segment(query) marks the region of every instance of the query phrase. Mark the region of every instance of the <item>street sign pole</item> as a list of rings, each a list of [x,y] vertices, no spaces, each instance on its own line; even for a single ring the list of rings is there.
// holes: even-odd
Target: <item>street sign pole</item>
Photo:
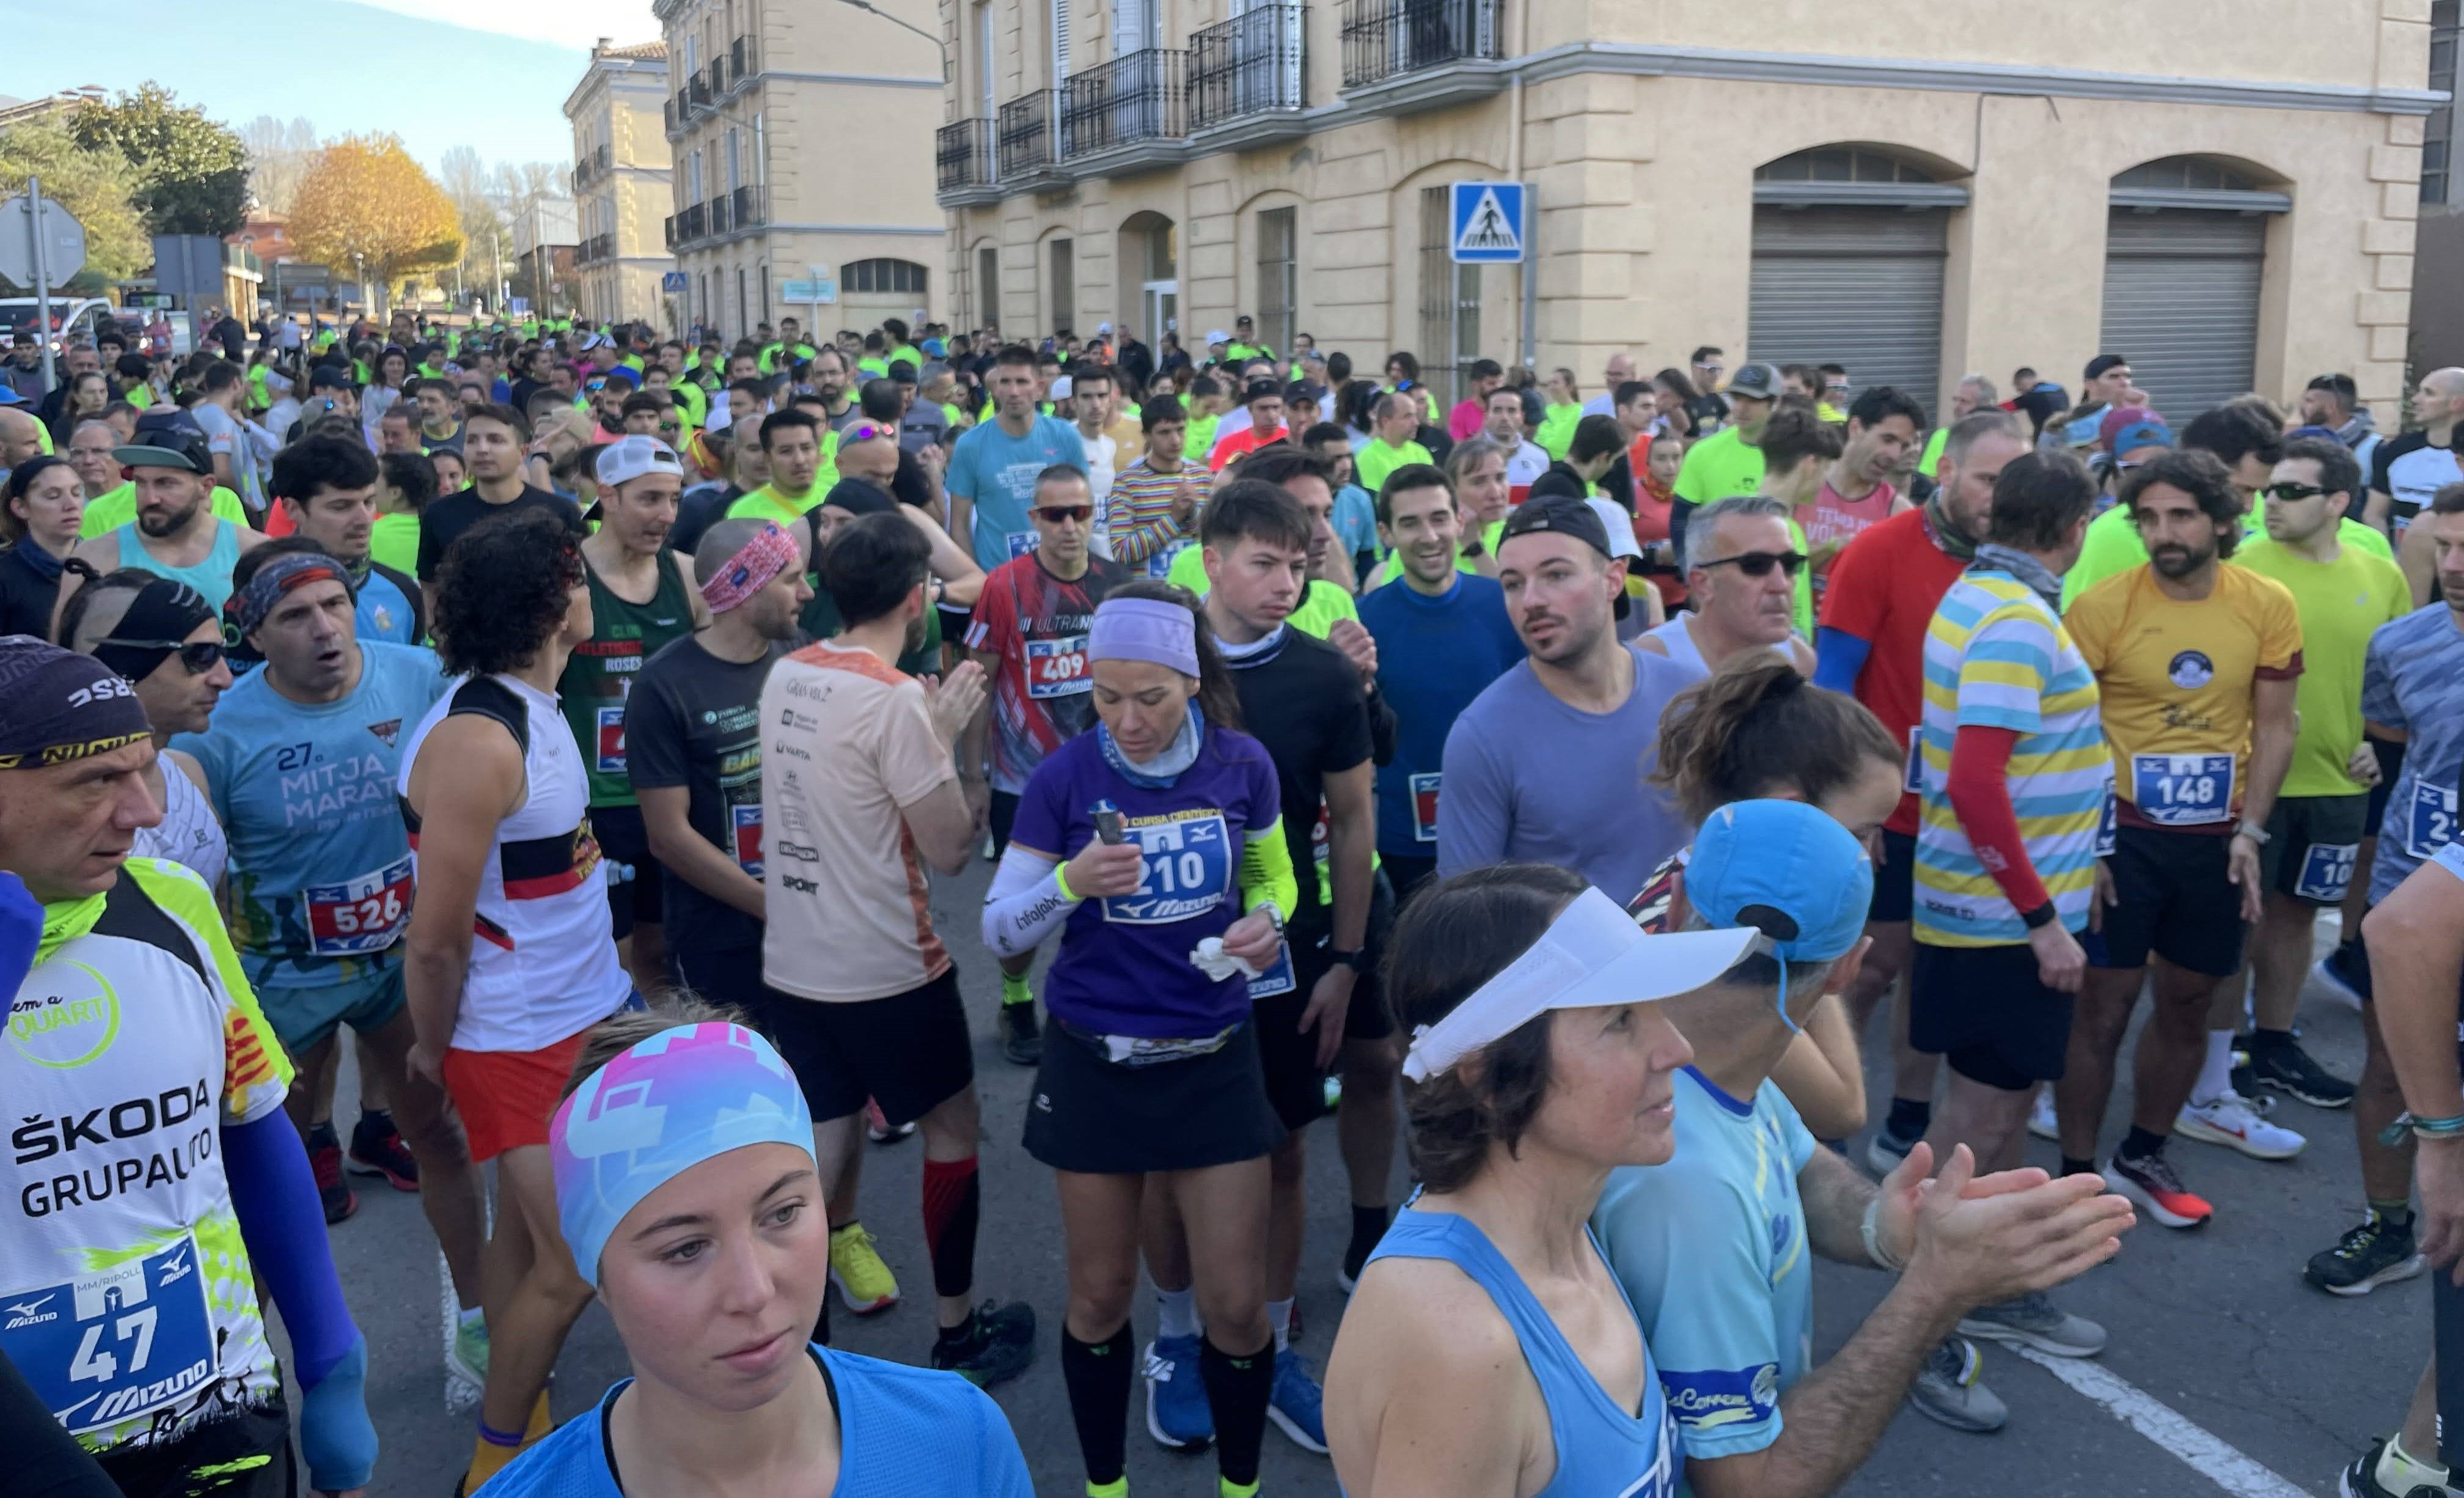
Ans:
[[[1537,279],[1538,258],[1534,251],[1533,234],[1537,225],[1536,187],[1528,186],[1524,193],[1523,236],[1523,259],[1519,269],[1522,295],[1521,361],[1526,369],[1536,367],[1536,348],[1538,294]]]
[[[38,177],[30,178],[26,221],[33,263],[37,303],[37,346],[44,391],[47,397],[54,389],[55,366],[50,345],[52,319],[47,256],[42,231],[43,207]]]

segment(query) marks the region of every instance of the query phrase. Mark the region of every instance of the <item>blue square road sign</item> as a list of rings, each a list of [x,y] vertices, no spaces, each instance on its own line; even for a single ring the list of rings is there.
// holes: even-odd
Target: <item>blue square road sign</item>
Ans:
[[[1450,258],[1456,263],[1491,264],[1519,264],[1525,259],[1526,190],[1523,184],[1505,182],[1457,182],[1450,185]]]

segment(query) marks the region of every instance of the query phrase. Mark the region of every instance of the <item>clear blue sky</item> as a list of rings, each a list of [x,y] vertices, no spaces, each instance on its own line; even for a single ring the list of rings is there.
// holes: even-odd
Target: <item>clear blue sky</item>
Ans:
[[[580,78],[592,41],[605,34],[625,45],[657,38],[649,0],[116,0],[108,7],[52,5],[11,7],[10,66],[0,91],[25,98],[94,83],[115,93],[152,78],[237,129],[259,114],[307,118],[321,137],[390,130],[429,167],[451,146],[470,143],[488,161],[569,161],[572,137],[560,106]]]

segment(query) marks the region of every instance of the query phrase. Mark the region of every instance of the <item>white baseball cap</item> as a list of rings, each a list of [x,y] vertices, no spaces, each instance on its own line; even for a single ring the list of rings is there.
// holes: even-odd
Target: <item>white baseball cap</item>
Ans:
[[[1220,329],[1210,330],[1206,336],[1207,344],[1225,343],[1229,341],[1228,334]]]
[[[1639,559],[1643,555],[1634,534],[1632,518],[1612,501],[1602,497],[1590,497],[1585,501],[1599,518],[1607,531],[1610,542],[1610,556]]]
[[[683,476],[682,465],[675,452],[664,442],[654,437],[637,433],[627,435],[608,445],[601,452],[596,464],[597,480],[603,486],[613,487],[651,474],[666,474]]]

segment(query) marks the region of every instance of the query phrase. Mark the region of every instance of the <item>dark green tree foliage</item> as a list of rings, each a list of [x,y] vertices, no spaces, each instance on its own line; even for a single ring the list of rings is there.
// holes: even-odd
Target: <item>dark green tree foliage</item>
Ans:
[[[70,131],[86,148],[113,147],[129,162],[136,175],[130,195],[153,232],[225,235],[235,232],[244,223],[249,198],[247,151],[238,134],[194,106],[180,104],[170,91],[149,82],[106,103],[81,104],[70,117]]]

